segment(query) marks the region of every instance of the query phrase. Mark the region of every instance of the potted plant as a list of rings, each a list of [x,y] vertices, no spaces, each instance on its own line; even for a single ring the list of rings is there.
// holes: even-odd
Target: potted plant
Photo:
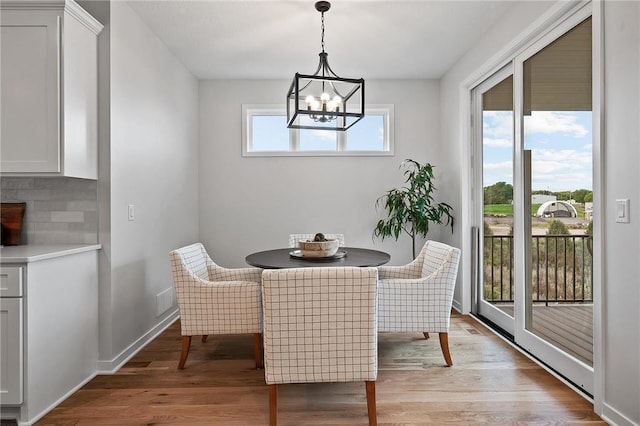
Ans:
[[[426,237],[431,223],[450,225],[453,233],[454,218],[452,214],[453,208],[447,203],[434,203],[434,193],[436,189],[433,183],[434,178],[432,165],[428,163],[422,164],[414,160],[406,159],[401,164],[400,168],[404,168],[405,181],[407,185],[401,188],[392,189],[388,191],[376,201],[376,209],[383,203],[388,218],[379,220],[374,231],[374,237],[393,237],[397,240],[403,231],[411,237],[413,259],[416,255],[415,240],[417,236]]]

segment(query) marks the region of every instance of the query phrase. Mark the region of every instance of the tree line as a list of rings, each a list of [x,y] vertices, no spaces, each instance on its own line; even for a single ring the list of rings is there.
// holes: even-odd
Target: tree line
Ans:
[[[484,187],[484,204],[510,204],[513,199],[513,186],[505,182],[498,182],[492,185]],[[593,202],[593,194],[592,190],[584,189],[579,189],[574,191],[559,191],[555,192],[546,190],[538,190],[532,191],[532,194],[553,195],[559,200],[568,201],[572,199],[577,203]]]

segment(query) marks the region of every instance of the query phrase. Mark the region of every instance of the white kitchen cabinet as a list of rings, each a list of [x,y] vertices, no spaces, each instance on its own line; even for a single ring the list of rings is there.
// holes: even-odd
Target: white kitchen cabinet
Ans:
[[[0,417],[17,420],[18,425],[31,425],[95,376],[98,356],[98,255],[99,245],[79,245],[0,247],[0,367]]]
[[[23,302],[22,298],[23,272],[23,267],[1,267],[0,272],[0,400],[4,404],[20,405],[23,401]]]
[[[27,176],[64,176],[97,179],[97,37],[103,26],[72,0],[24,1],[0,1],[1,102],[0,117],[0,171],[2,175]]]

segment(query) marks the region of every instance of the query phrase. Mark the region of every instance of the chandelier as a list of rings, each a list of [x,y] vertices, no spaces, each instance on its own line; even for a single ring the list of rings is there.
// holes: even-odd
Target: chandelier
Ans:
[[[329,67],[328,56],[324,49],[324,13],[330,9],[331,5],[329,1],[317,1],[315,5],[316,10],[321,12],[321,50],[318,68],[312,75],[296,73],[287,94],[287,128],[332,130],[343,131],[349,128],[364,117],[364,79],[341,78]]]

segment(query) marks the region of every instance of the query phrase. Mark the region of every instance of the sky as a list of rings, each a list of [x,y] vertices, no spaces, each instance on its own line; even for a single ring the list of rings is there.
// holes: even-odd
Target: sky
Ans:
[[[525,149],[532,150],[532,190],[569,191],[580,189],[592,189],[592,113],[588,111],[533,111],[530,116],[524,116]],[[509,111],[483,111],[483,145],[484,187],[489,186],[497,182],[502,181],[513,184],[513,113]]]
[[[525,149],[532,150],[532,190],[569,191],[580,189],[592,189],[592,113],[588,111],[533,111],[530,116],[525,116],[524,124],[525,138]],[[484,187],[501,181],[513,184],[513,111],[483,111],[483,139]],[[269,116],[253,116],[253,149],[259,151],[289,151],[289,131],[286,127],[286,117],[271,115]],[[380,150],[384,143],[384,132],[383,117],[379,115],[368,115],[347,132],[346,138],[347,150]],[[338,132],[321,130],[301,130],[299,136],[299,150],[304,151],[336,150]]]
[[[253,135],[252,146],[254,151],[289,151],[289,131],[286,127],[286,117],[282,115],[269,115],[261,116],[255,115],[253,119]],[[351,151],[381,151],[384,146],[384,116],[380,114],[368,114],[347,131],[346,138],[347,149]],[[336,151],[338,132],[331,130],[314,130],[302,129],[299,133],[299,151]]]

